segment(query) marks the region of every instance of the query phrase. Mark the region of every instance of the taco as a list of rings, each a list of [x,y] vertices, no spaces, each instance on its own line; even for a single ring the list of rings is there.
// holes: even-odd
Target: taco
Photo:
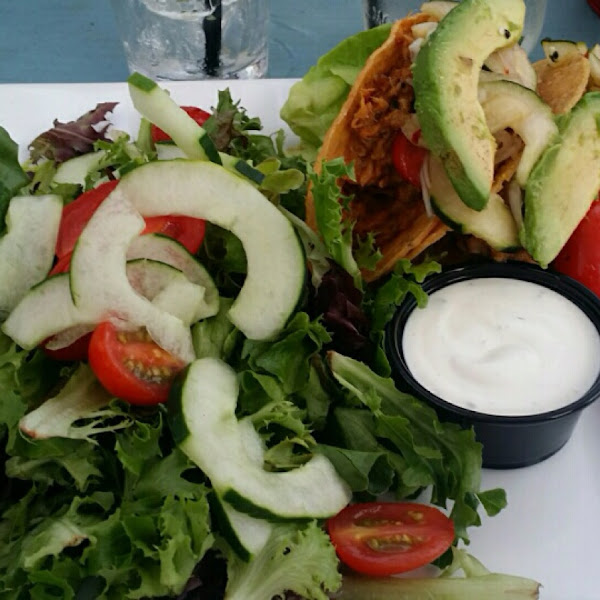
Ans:
[[[421,171],[421,182],[408,182],[394,166],[393,148],[396,138],[402,135],[419,145],[425,145],[419,138],[419,124],[415,112],[415,95],[412,83],[412,65],[421,45],[443,15],[418,12],[394,23],[385,42],[370,55],[354,82],[342,107],[324,136],[315,164],[315,170],[319,169],[321,162],[339,157],[354,165],[355,181],[345,180],[340,182],[343,194],[352,198],[347,206],[345,218],[354,225],[353,232],[357,239],[362,239],[371,233],[382,256],[374,271],[363,271],[364,280],[372,281],[390,271],[399,259],[406,258],[418,261],[424,254],[450,262],[462,261],[476,253],[498,261],[511,260],[532,261],[531,256],[519,246],[508,249],[495,247],[483,239],[462,231],[446,219],[442,220],[434,213],[428,198],[427,164]],[[482,80],[505,79],[515,81],[525,87],[534,88],[555,113],[569,111],[589,87],[589,69],[581,66],[580,58],[570,57],[576,69],[566,60],[557,66],[547,59],[533,67],[517,44],[496,52],[487,63]],[[494,132],[496,147],[492,193],[498,195],[507,207],[511,206],[516,222],[520,218],[509,196],[510,183],[517,173],[524,154],[524,140],[509,126]],[[306,222],[316,230],[315,210],[310,189],[306,198]],[[562,83],[566,78],[569,82],[568,92]]]

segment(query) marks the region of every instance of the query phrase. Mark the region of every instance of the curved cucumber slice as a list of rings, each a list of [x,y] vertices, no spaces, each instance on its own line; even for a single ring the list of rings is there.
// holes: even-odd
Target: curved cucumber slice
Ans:
[[[62,199],[55,195],[46,195],[42,196],[22,196],[11,198],[6,217],[7,232],[0,238],[0,318],[5,318],[27,292],[30,288],[45,278],[52,264],[63,204]]]
[[[213,493],[211,497],[211,509],[215,516],[221,533],[230,546],[241,559],[248,562],[263,548],[271,534],[273,527],[271,523],[263,519],[257,519],[236,510]]]
[[[259,192],[247,182],[229,173],[220,166],[208,162],[184,160],[150,162],[138,168],[123,177],[109,200],[114,196],[128,201],[144,216],[156,216],[164,213],[164,205],[169,206],[169,212],[204,219],[230,231],[239,238],[245,250],[247,261],[247,277],[228,314],[231,321],[250,339],[268,339],[276,335],[285,325],[301,297],[306,275],[306,269],[303,249],[289,220]]]
[[[485,208],[481,211],[475,211],[466,206],[458,196],[446,175],[440,163],[436,158],[430,159],[431,197],[432,206],[439,218],[451,227],[465,234],[471,234],[487,242],[492,248],[502,251],[510,251],[520,247],[518,230],[510,209],[504,203],[501,197],[496,194],[492,194]]]
[[[521,187],[525,187],[529,174],[545,149],[558,135],[558,129],[551,108],[533,91],[515,82],[498,80],[479,84],[479,98],[484,111],[488,127],[493,134],[504,129],[511,128],[522,138],[525,146],[516,174],[517,181]]]
[[[151,259],[170,265],[183,272],[189,281],[204,288],[204,299],[205,311],[200,318],[206,318],[216,315],[219,310],[219,292],[212,278],[200,262],[179,242],[169,237],[159,234],[145,234],[134,239],[127,251],[127,257],[128,261],[139,258]]]
[[[425,142],[434,155],[440,158],[449,177],[459,196],[466,205],[480,211],[487,202],[490,195],[494,171],[495,141],[487,126],[483,111],[478,101],[478,87],[479,75],[485,59],[496,50],[517,42],[521,34],[525,11],[523,0],[464,0],[448,13],[421,48],[413,69],[413,81],[415,93],[415,105]]]
[[[228,170],[240,176],[244,176],[259,186],[264,178],[264,174],[240,159],[218,151],[215,145],[204,129],[191,118],[171,97],[168,92],[150,79],[139,73],[134,73],[128,78],[129,91],[134,106],[141,115],[165,131],[188,158],[206,160],[222,165]]]
[[[205,358],[194,361],[173,386],[168,404],[170,426],[176,442],[185,454],[205,472],[221,499],[237,510],[253,517],[275,520],[326,518],[338,512],[349,502],[351,494],[346,484],[339,476],[328,459],[321,455],[315,456],[303,466],[288,472],[269,472],[264,470],[253,452],[249,455],[245,447],[249,433],[244,421],[238,421],[235,413],[238,394],[237,374],[225,362],[212,358]]]
[[[70,284],[73,303],[86,317],[88,321],[98,322],[110,317],[121,319],[134,326],[145,327],[154,341],[165,350],[187,362],[193,361],[194,355],[189,327],[178,318],[166,312],[136,292],[131,285],[126,275],[126,252],[132,240],[142,231],[144,224],[142,217],[122,195],[113,192],[98,208],[87,223],[76,244],[71,261]]]
[[[89,315],[74,304],[71,297],[69,273],[61,273],[45,280],[30,290],[12,312],[3,327],[3,331],[22,347],[29,349],[34,347],[47,338],[59,334],[64,338],[64,342],[53,347],[57,348],[67,346],[78,337],[93,329],[98,320],[91,319]],[[182,272],[169,265],[155,261],[146,259],[130,261],[127,265],[127,277],[134,290],[149,300],[163,302],[164,294],[170,294],[173,287],[179,292],[184,280],[188,283],[185,289],[189,296],[177,296],[165,309],[183,320],[190,311],[190,297],[200,303],[194,310],[199,311],[204,310],[202,288],[188,281]]]
[[[105,151],[102,150],[98,151],[77,156],[59,164],[52,182],[59,184],[77,184],[84,187],[86,179],[89,173],[96,170],[106,155]]]

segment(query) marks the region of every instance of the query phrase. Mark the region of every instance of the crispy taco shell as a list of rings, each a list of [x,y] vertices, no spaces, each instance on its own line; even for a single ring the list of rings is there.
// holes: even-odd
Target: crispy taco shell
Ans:
[[[376,234],[376,243],[383,256],[375,271],[367,271],[363,273],[366,280],[373,280],[392,269],[399,258],[414,258],[428,246],[443,237],[448,229],[438,218],[427,216],[420,190],[398,177],[391,160],[393,139],[409,117],[414,98],[413,89],[409,82],[411,77],[411,58],[409,46],[414,39],[411,31],[412,25],[432,19],[429,15],[415,14],[396,22],[386,42],[370,56],[354,84],[346,101],[327,133],[315,164],[317,171],[321,161],[341,157],[354,164],[356,184],[345,182],[343,192],[354,194],[347,218],[355,223],[354,233],[361,238],[372,232]],[[309,191],[306,201],[306,220],[310,227],[316,228],[313,198]]]

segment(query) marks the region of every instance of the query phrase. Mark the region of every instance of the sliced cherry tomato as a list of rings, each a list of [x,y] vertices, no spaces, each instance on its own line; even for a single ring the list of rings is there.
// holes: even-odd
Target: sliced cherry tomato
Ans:
[[[56,255],[60,258],[72,252],[76,242],[85,226],[95,211],[105,198],[114,190],[118,183],[118,180],[103,182],[102,184],[83,193],[72,202],[66,205],[63,209],[56,247]]]
[[[149,336],[145,330],[119,331],[111,322],[103,322],[98,325],[92,334],[88,354],[90,366],[100,382],[110,393],[133,404],[144,405],[152,405],[166,401],[173,379],[186,366],[183,362],[158,346]]]
[[[209,113],[197,107],[189,106],[180,107],[200,125],[202,126],[207,119],[211,116]],[[151,137],[154,142],[162,142],[171,141],[171,137],[153,123],[151,126]]]
[[[341,561],[354,570],[371,576],[385,576],[409,571],[428,564],[446,551],[450,546],[454,538],[454,526],[452,521],[439,510],[431,506],[407,502],[370,502],[350,505],[327,521],[327,527],[331,540]]]
[[[153,233],[159,233],[174,239],[181,243],[192,255],[198,252],[204,238],[205,230],[205,221],[201,219],[177,215],[170,215],[166,216],[145,217],[146,226],[143,232],[144,234]]]
[[[575,230],[552,264],[553,268],[577,280],[600,296],[600,203],[597,199],[592,205],[586,215]]]
[[[428,153],[426,149],[416,145],[409,140],[402,132],[399,132],[394,140],[392,148],[392,159],[396,170],[400,175],[404,179],[416,187],[421,188],[420,173],[425,159]]]
[[[45,354],[54,360],[63,361],[74,361],[87,359],[89,346],[92,335],[92,331],[88,334],[84,335],[68,346],[58,349],[49,349],[46,345],[48,340],[42,344],[42,348]]]

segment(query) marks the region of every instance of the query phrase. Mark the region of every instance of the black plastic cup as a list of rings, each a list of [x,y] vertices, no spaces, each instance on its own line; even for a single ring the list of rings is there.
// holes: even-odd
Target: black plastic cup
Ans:
[[[402,347],[403,330],[408,318],[417,305],[414,297],[408,297],[398,309],[386,332],[386,351],[392,365],[394,377],[399,388],[432,405],[441,420],[456,422],[467,429],[473,426],[477,440],[483,444],[483,467],[505,469],[523,467],[543,461],[561,449],[570,438],[582,411],[600,396],[600,373],[592,386],[581,398],[559,409],[534,415],[518,416],[491,415],[455,406],[427,390],[412,375],[406,363]],[[481,278],[502,278],[522,280],[538,284],[557,292],[580,308],[592,322],[600,334],[600,298],[583,285],[567,276],[524,263],[484,263],[455,267],[428,279],[423,285],[423,289],[429,294],[457,282]]]

